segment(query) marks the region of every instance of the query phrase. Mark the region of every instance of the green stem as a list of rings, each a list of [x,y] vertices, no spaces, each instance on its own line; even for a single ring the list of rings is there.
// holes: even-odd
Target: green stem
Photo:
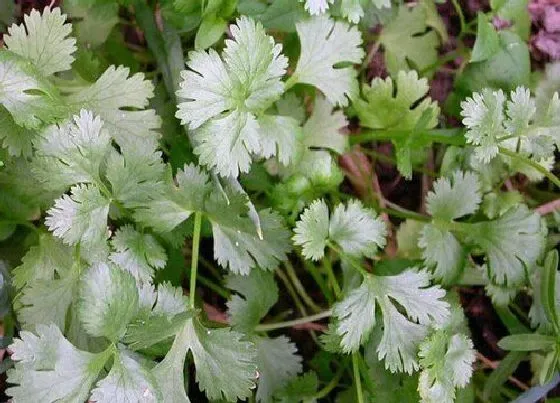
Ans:
[[[394,208],[384,207],[378,209],[382,212],[384,212],[392,216],[404,219],[410,219],[415,221],[426,222],[431,222],[431,218],[427,216],[411,211],[401,208],[397,208],[391,203]]]
[[[415,131],[414,129],[407,130],[397,129],[374,129],[361,131],[362,134],[350,136],[350,141],[351,145],[377,140],[383,140],[387,141],[394,140],[404,140],[409,137],[410,137],[414,131],[414,137],[417,142],[421,140],[427,144],[434,142],[448,145],[463,146],[465,145],[465,138],[462,134],[465,129],[455,128],[450,129],[441,129],[419,130]]]
[[[197,274],[200,242],[201,229],[202,213],[196,211],[194,219],[194,230],[193,234],[192,255],[191,266],[189,295],[191,308],[195,308],[195,294]]]
[[[311,297],[307,293],[304,286],[300,281],[292,265],[289,261],[285,261],[284,265],[286,269],[286,272],[291,281],[299,295],[302,299],[304,303],[314,311],[317,312],[321,311],[321,308],[317,305],[315,303]]]
[[[230,296],[230,292],[226,289],[215,283],[211,280],[203,276],[199,273],[197,273],[197,280],[202,284],[209,288],[222,297],[227,300]]]
[[[308,323],[317,321],[332,316],[332,310],[328,310],[323,312],[293,320],[275,323],[257,325],[254,329],[258,332],[265,332],[288,327],[291,327]]]
[[[364,403],[363,393],[361,383],[361,378],[359,370],[358,362],[359,356],[358,358],[359,350],[358,352],[354,352],[352,355],[352,363],[354,380],[355,382],[357,399],[357,403]]]
[[[341,365],[338,369],[334,376],[325,387],[318,391],[313,397],[315,400],[319,400],[328,396],[331,391],[337,386],[344,373],[345,367],[344,365]]]
[[[301,315],[307,315],[307,311],[305,308],[298,295],[286,274],[279,268],[275,272],[284,284],[287,290],[297,307]]]
[[[385,163],[388,163],[397,167],[397,163],[396,159],[374,150],[365,149],[365,148],[360,151],[374,158],[375,159]],[[413,167],[413,170],[432,177],[438,177],[437,173],[429,170],[422,167]]]
[[[284,87],[284,92],[286,92],[294,86],[298,81],[298,79],[296,75],[293,75],[285,82]]]
[[[341,249],[333,243],[329,241],[327,241],[327,246],[337,253],[339,257],[343,258],[354,268],[360,272],[360,273],[365,276],[370,274],[362,267],[360,263],[356,261],[353,257],[348,255]]]
[[[460,31],[459,38],[461,38],[466,32],[466,23],[464,15],[460,5],[457,0],[451,0],[452,3],[458,15],[460,22]]]
[[[333,296],[326,283],[322,275],[314,264],[304,259],[304,265],[306,269],[311,275],[320,288],[322,293],[326,298],[329,305],[333,303]]]
[[[520,155],[510,150],[503,147],[499,147],[500,154],[504,155],[523,163],[533,168],[548,178],[555,185],[560,189],[560,179],[555,175],[547,170],[547,169],[536,162],[530,159]]]
[[[333,270],[332,264],[330,259],[329,256],[325,256],[323,260],[323,266],[327,274],[328,279],[334,291],[335,297],[336,298],[338,299],[342,293],[341,289],[339,285]]]

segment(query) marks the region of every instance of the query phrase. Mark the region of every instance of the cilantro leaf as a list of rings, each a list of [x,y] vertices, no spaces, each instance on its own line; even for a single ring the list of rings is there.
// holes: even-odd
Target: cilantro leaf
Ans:
[[[44,402],[67,401],[84,401],[88,400],[90,388],[97,378],[106,361],[105,352],[94,354],[77,349],[65,339],[58,327],[54,325],[37,325],[37,335],[26,331],[20,332],[20,339],[15,339],[13,344],[9,348],[12,353],[11,358],[16,362],[14,368],[8,372],[8,382],[15,385],[7,389],[6,393],[16,401],[40,401]]]
[[[420,237],[418,240],[418,245],[422,250],[422,255],[428,268],[434,268],[434,278],[441,280],[446,284],[451,283],[457,276],[465,263],[466,252],[461,244],[451,231],[440,228],[432,224],[427,224],[422,228]]]
[[[243,332],[252,331],[254,328],[268,312],[278,299],[278,289],[273,274],[262,270],[252,270],[249,274],[244,276],[231,274],[226,277],[226,286],[241,295],[233,295],[227,304],[228,308],[228,314],[232,327],[236,330]]]
[[[436,102],[426,96],[429,90],[427,78],[418,78],[418,73],[413,70],[408,72],[399,70],[395,84],[389,76],[384,80],[380,78],[373,79],[370,85],[364,85],[362,91],[365,99],[359,98],[355,100],[354,105],[361,122],[364,126],[375,129],[387,129],[411,131],[410,136],[403,139],[392,139],[393,143],[397,148],[397,166],[400,172],[408,178],[412,176],[412,169],[411,154],[413,150],[424,145],[414,138],[414,129],[429,129],[435,127],[438,123],[439,108]]]
[[[512,285],[519,284],[525,278],[525,270],[532,268],[544,249],[546,229],[542,225],[541,218],[537,213],[530,210],[522,204],[507,211],[504,215],[493,221],[483,222],[474,224],[473,230],[470,235],[471,241],[483,249],[486,255],[491,279],[500,285],[505,284]]]
[[[117,231],[111,241],[111,245],[115,251],[109,256],[110,260],[133,275],[138,281],[145,282],[151,282],[155,270],[160,269],[164,267],[167,259],[165,251],[152,235],[138,232],[130,225],[125,225]]]
[[[230,401],[246,398],[251,394],[251,390],[255,385],[257,374],[257,368],[255,363],[256,351],[253,343],[241,340],[243,335],[226,328],[214,329],[205,328],[197,319],[190,319],[186,321],[182,330],[177,335],[171,349],[162,362],[157,365],[153,371],[162,389],[162,395],[170,397],[170,401],[188,401],[184,392],[183,369],[185,357],[189,350],[192,354],[196,370],[196,379],[201,390],[205,392],[208,398],[212,400],[223,399]]]
[[[193,164],[185,164],[184,168],[178,170],[175,180],[178,184],[168,183],[163,192],[151,196],[152,200],[142,203],[143,205],[135,211],[135,219],[152,228],[157,231],[162,233],[170,231],[186,220],[196,211],[203,211],[205,198],[211,189],[209,175],[198,167]]]
[[[348,98],[354,99],[358,93],[357,73],[352,67],[334,68],[336,64],[344,62],[360,63],[364,55],[364,51],[361,47],[362,42],[360,33],[356,27],[352,27],[345,22],[336,22],[326,16],[317,16],[308,20],[295,23],[301,45],[301,53],[295,71],[291,78],[297,82],[310,84],[315,86],[322,91],[325,96],[332,104],[344,106],[348,105]]]
[[[297,120],[291,117],[267,115],[265,114],[258,119],[258,125],[263,132],[268,134],[261,138],[261,154],[265,159],[276,155],[280,163],[284,165],[288,165],[296,154],[297,146],[297,140],[302,137],[301,129]]]
[[[300,220],[296,223],[295,234],[293,238],[295,244],[303,247],[303,254],[307,259],[318,260],[324,256],[324,249],[330,241],[337,243],[345,253],[352,255],[360,255],[371,257],[375,255],[378,249],[385,247],[386,228],[385,224],[376,214],[373,210],[364,208],[359,201],[350,201],[346,206],[339,204],[329,219],[328,205],[322,200],[316,200],[302,213]]]
[[[504,115],[503,108],[506,98],[502,90],[493,91],[486,89],[481,93],[475,93],[470,97],[461,103],[463,123],[467,128],[465,135],[467,142],[475,146],[475,154],[482,162],[487,163],[498,154],[498,138],[507,136],[503,127]]]
[[[433,217],[444,220],[453,220],[476,212],[481,202],[481,187],[476,174],[469,172],[465,172],[455,171],[450,178],[443,177],[438,179],[433,186],[433,191],[428,192],[426,199],[427,210]]]
[[[135,208],[141,205],[152,197],[163,192],[163,179],[165,167],[162,161],[162,154],[149,144],[141,143],[134,147],[129,147],[124,149],[119,153],[112,149],[107,159],[106,177],[111,185],[111,194],[128,208]]]
[[[34,329],[35,325],[42,324],[54,324],[59,328],[64,330],[68,310],[74,298],[77,284],[77,276],[69,276],[65,278],[46,280],[35,280],[23,289],[20,301],[22,305],[17,311],[18,318],[25,329]]]
[[[71,196],[65,195],[55,201],[54,206],[48,210],[45,224],[52,232],[54,236],[61,238],[65,244],[70,245],[80,244],[86,257],[92,258],[106,255],[107,249],[106,241],[108,237],[107,222],[110,201],[105,198],[95,186],[79,184],[71,188]]]
[[[14,25],[8,28],[8,34],[3,37],[4,43],[10,51],[27,59],[34,64],[41,73],[46,76],[62,71],[69,70],[74,59],[72,55],[76,50],[76,40],[68,37],[72,30],[71,24],[65,24],[66,15],[62,14],[60,8],[45,7],[42,14],[34,8],[30,14],[24,16],[24,24]]]
[[[285,336],[281,336],[271,339],[262,337],[258,337],[255,342],[257,350],[256,361],[259,373],[258,387],[256,396],[257,402],[273,402],[272,396],[300,373],[302,369],[301,361],[303,359],[298,355],[296,346]]]
[[[114,359],[112,367],[107,376],[98,382],[92,392],[90,399],[98,403],[121,402],[140,402],[144,403],[161,401],[162,397],[158,388],[154,377],[133,354],[123,349],[118,351],[114,355]]]
[[[366,276],[361,286],[354,290],[343,300],[334,307],[334,315],[338,320],[337,334],[342,336],[342,347],[344,352],[356,351],[369,335],[376,323],[376,304],[380,306],[384,329],[382,338],[377,348],[379,359],[386,359],[386,368],[393,372],[404,371],[410,373],[419,367],[416,358],[416,349],[419,342],[426,336],[429,324],[442,324],[449,316],[449,304],[441,299],[445,296],[445,291],[438,286],[429,286],[429,274],[424,271],[417,272],[410,269],[398,275],[385,277],[370,275]],[[404,310],[405,314],[398,311],[395,302]]]
[[[15,288],[19,290],[27,284],[33,281],[40,280],[50,280],[54,278],[55,272],[62,276],[66,274],[71,270],[73,261],[72,256],[71,249],[66,246],[59,240],[48,233],[40,234],[38,245],[31,247],[23,258],[22,263],[13,270],[12,275],[12,283]]]
[[[48,189],[65,189],[78,183],[100,183],[100,172],[101,166],[110,148],[110,138],[108,134],[103,128],[103,123],[99,116],[94,117],[91,112],[81,110],[79,115],[74,116],[72,120],[59,126],[52,126],[47,129],[43,137],[37,144],[37,153],[39,157],[33,169],[34,173]]]
[[[426,7],[418,5],[412,8],[402,4],[398,9],[396,18],[384,26],[378,41],[385,47],[385,61],[389,72],[393,75],[402,70],[416,69],[422,71],[438,60],[437,48],[439,44],[438,34],[434,31],[427,31],[429,21]]]
[[[80,297],[78,305],[78,311],[84,327],[91,336],[105,337],[114,342],[124,335],[127,325],[136,314],[138,309],[138,293],[136,283],[129,273],[103,263],[99,263],[89,268],[82,278],[80,288]]]
[[[446,324],[440,328],[434,330],[428,338],[421,343],[419,353],[421,369],[418,385],[418,390],[423,401],[432,402],[454,402],[456,393],[455,389],[466,387],[471,377],[474,363],[476,358],[473,344],[465,332],[466,327],[463,313],[458,303],[453,302],[450,318]]]
[[[144,73],[137,73],[129,77],[130,68],[110,66],[95,83],[68,96],[67,101],[73,110],[87,109],[100,116],[111,137],[123,148],[136,147],[138,143],[147,142],[155,144],[158,136],[154,131],[160,128],[161,120],[152,109],[143,109],[148,105],[149,99],[154,95],[152,82],[144,79]]]
[[[181,88],[176,94],[184,100],[179,104],[176,116],[193,131],[193,137],[195,141],[195,152],[199,155],[201,163],[216,168],[221,175],[236,177],[240,172],[248,172],[251,160],[251,154],[262,154],[261,137],[268,144],[277,140],[267,138],[267,133],[259,127],[255,114],[263,111],[281,96],[284,90],[284,86],[280,79],[284,74],[287,67],[287,59],[281,54],[282,46],[274,43],[273,38],[267,35],[262,25],[246,17],[240,17],[235,25],[229,26],[234,40],[226,40],[226,46],[223,53],[223,59],[213,50],[208,51],[190,52],[188,64],[189,70],[182,72]],[[270,147],[267,147],[266,154],[270,154]]]
[[[8,51],[0,51],[0,102],[11,114],[16,124],[30,129],[39,129],[43,124],[54,122],[67,114],[67,109],[57,89],[36,70],[34,66],[19,56]]]
[[[1,146],[8,150],[9,155],[17,157],[21,155],[26,158],[32,155],[33,142],[37,136],[37,132],[16,124],[13,118],[6,108],[0,105],[0,138],[2,141]]]
[[[261,210],[259,214],[262,237],[258,233],[251,219],[240,215],[229,219],[224,219],[219,210],[213,210],[209,215],[212,227],[214,242],[214,256],[220,265],[237,274],[248,274],[250,270],[256,266],[268,270],[273,270],[277,267],[279,262],[287,259],[286,253],[291,249],[289,241],[290,233],[284,226],[282,218],[276,213],[271,210]],[[232,214],[236,214],[233,209]]]
[[[348,123],[343,112],[339,110],[333,112],[333,107],[331,103],[322,96],[317,96],[314,106],[313,112],[303,127],[303,144],[308,147],[326,148],[340,154],[344,152],[348,143],[348,138],[339,131],[346,127]]]
[[[334,3],[334,0],[298,0],[301,2],[305,1],[305,9],[309,14],[314,15],[324,14],[329,7],[329,3],[330,4]]]

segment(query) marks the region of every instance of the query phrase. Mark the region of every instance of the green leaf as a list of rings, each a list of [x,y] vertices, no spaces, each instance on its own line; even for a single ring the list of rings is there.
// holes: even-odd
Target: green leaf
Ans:
[[[87,109],[100,116],[111,137],[115,139],[122,148],[137,147],[139,143],[146,143],[155,144],[158,136],[154,131],[160,128],[161,121],[153,109],[143,109],[148,105],[149,99],[154,95],[152,82],[144,79],[144,73],[137,73],[129,77],[130,68],[110,66],[95,83],[70,95],[67,99],[73,110]]]
[[[487,87],[495,89],[512,90],[521,85],[529,86],[530,80],[530,63],[529,50],[525,42],[514,33],[501,30],[498,34],[500,42],[500,48],[487,60],[468,64],[456,81],[455,86],[461,98],[470,95],[472,92],[479,91]]]
[[[528,10],[528,0],[491,0],[490,5],[492,9],[500,18],[512,22],[512,26],[510,29],[516,33],[524,40],[528,40],[531,26],[531,16]]]
[[[235,274],[248,274],[251,269],[257,266],[266,270],[273,270],[278,266],[279,262],[287,259],[287,253],[291,248],[289,240],[290,232],[285,228],[282,217],[271,210],[261,210],[258,214],[260,221],[261,232],[260,236],[251,218],[239,215],[235,216],[236,212],[233,208],[230,213],[232,217],[227,218],[223,217],[223,211],[215,207],[209,208],[208,218],[211,222],[214,241],[214,257],[222,267],[227,268]]]
[[[372,396],[374,402],[393,403],[418,403],[420,399],[417,389],[418,387],[418,378],[417,374],[392,373],[386,369],[382,361],[378,359],[376,349],[382,334],[381,329],[376,329],[365,347],[364,358],[368,369],[367,373],[373,385]]]
[[[544,248],[545,233],[541,224],[541,217],[536,213],[529,210],[525,205],[521,204],[507,212],[497,220],[473,224],[472,230],[468,235],[472,242],[479,246],[486,254],[490,276],[493,281],[500,285],[504,284],[513,285],[519,284],[525,277],[525,270],[533,267]]]
[[[525,334],[520,334],[510,335],[503,338],[498,342],[498,346],[504,350],[515,351],[533,351],[540,350],[549,351],[556,343],[556,338],[553,336],[545,335],[534,333],[529,333]]]
[[[481,200],[481,193],[480,184],[477,175],[471,172],[465,172],[455,171],[450,178],[443,177],[438,179],[433,186],[433,191],[428,192],[426,198],[427,210],[434,218],[449,221],[468,215],[473,214],[477,211]]]
[[[32,246],[27,252],[22,260],[22,264],[14,269],[12,273],[12,284],[18,290],[33,281],[40,280],[53,280],[56,271],[60,276],[64,276],[70,272],[73,262],[71,249],[63,245],[62,242],[55,238],[50,233],[44,233],[39,236],[38,245]]]
[[[73,185],[80,183],[100,183],[100,170],[110,147],[110,137],[103,127],[103,123],[99,116],[94,117],[91,112],[81,110],[79,114],[74,116],[72,120],[62,125],[49,127],[37,145],[37,153],[38,157],[33,168],[34,173],[47,189],[64,190]]]
[[[24,25],[13,25],[8,28],[8,35],[4,35],[3,39],[5,44],[10,51],[27,59],[45,76],[62,71],[69,70],[74,59],[72,55],[76,49],[76,40],[68,37],[72,29],[71,24],[65,24],[66,15],[61,14],[60,8],[55,8],[51,11],[51,7],[45,7],[42,14],[34,8],[30,14],[24,16]]]
[[[212,400],[224,399],[230,401],[246,398],[252,394],[251,389],[255,387],[257,368],[255,363],[256,351],[253,343],[241,340],[243,335],[226,328],[214,329],[204,328],[197,319],[188,319],[180,333],[178,333],[171,349],[162,362],[155,367],[153,372],[161,388],[162,394],[172,402],[188,401],[184,392],[183,369],[185,357],[189,350],[192,354],[196,370],[196,379],[200,389],[205,392],[207,397]]]
[[[256,362],[259,373],[258,386],[256,396],[257,402],[273,402],[272,398],[275,393],[280,390],[302,370],[302,358],[298,355],[296,346],[285,336],[280,336],[272,339],[260,337],[255,340],[257,351]]]
[[[84,44],[86,48],[95,48],[105,43],[114,26],[119,23],[118,13],[120,5],[116,2],[94,2],[94,4],[83,4],[83,0],[66,0],[63,5],[64,9],[69,14],[73,21],[72,27],[79,43]]]
[[[331,103],[322,96],[317,96],[315,102],[313,111],[303,128],[303,144],[308,147],[322,148],[331,150],[339,154],[343,153],[347,147],[348,143],[348,138],[340,132],[348,123],[343,112],[339,110],[333,112],[333,107]]]
[[[465,264],[466,253],[463,247],[452,232],[439,228],[433,224],[427,224],[422,228],[420,237],[418,240],[418,245],[422,250],[422,255],[428,268],[434,268],[434,278],[441,280],[446,284],[450,284],[458,276]]]
[[[33,330],[37,324],[43,324],[48,325],[52,323],[56,325],[59,329],[64,330],[68,310],[74,298],[78,282],[77,276],[73,275],[62,279],[40,280],[35,280],[31,282],[22,290],[22,294],[19,301],[23,305],[17,311],[19,321],[24,329]]]
[[[280,403],[302,402],[313,399],[317,392],[319,381],[316,373],[311,371],[310,371],[288,383],[277,395]]]
[[[149,201],[145,201],[141,203],[141,207],[135,211],[135,219],[147,226],[152,227],[155,231],[164,233],[172,230],[191,216],[195,211],[203,211],[205,198],[212,188],[209,183],[210,179],[207,173],[199,167],[192,164],[185,164],[183,170],[179,169],[175,178],[176,183],[168,183],[164,190],[157,194],[152,194]]]
[[[14,368],[8,372],[8,383],[15,385],[6,390],[7,394],[12,397],[15,402],[82,402],[88,400],[90,388],[97,378],[107,359],[106,352],[94,354],[77,349],[65,339],[60,330],[54,325],[37,325],[37,336],[27,331],[20,332],[20,339],[15,339],[13,344],[8,347],[12,352],[11,359],[16,362]]]
[[[296,223],[295,234],[293,238],[295,244],[303,247],[303,254],[307,259],[318,260],[324,256],[324,249],[329,242],[334,242],[340,246],[344,252],[351,255],[373,257],[379,249],[385,247],[386,228],[385,224],[376,214],[373,210],[364,208],[359,201],[351,201],[345,206],[339,203],[330,218],[328,208],[323,200],[316,200],[302,213],[300,220]]]
[[[83,276],[81,281],[78,308],[80,319],[85,329],[91,336],[105,337],[114,343],[124,335],[128,324],[136,314],[138,309],[138,292],[135,280],[129,273],[103,263],[99,263],[88,270]]]
[[[136,208],[157,195],[164,193],[164,176],[165,166],[162,160],[162,155],[160,151],[155,151],[155,147],[148,143],[147,145],[143,143],[133,147],[126,148],[119,153],[112,149],[107,159],[107,163],[106,176],[111,185],[111,194],[128,208]]]
[[[17,157],[20,156],[27,158],[31,156],[33,143],[37,136],[37,132],[18,125],[16,123],[8,111],[2,106],[0,106],[0,138],[2,141],[2,147],[8,150],[9,155]]]
[[[231,274],[227,276],[226,281],[227,287],[237,292],[240,295],[233,295],[227,304],[228,308],[228,314],[232,327],[241,332],[251,332],[260,321],[268,312],[278,299],[278,288],[274,279],[274,274],[260,270],[252,270],[248,275],[235,275]]]
[[[540,284],[541,304],[545,313],[547,318],[557,332],[560,327],[560,325],[556,300],[557,298],[556,289],[558,261],[558,252],[555,248],[546,255],[542,277]]]
[[[427,78],[419,79],[416,71],[399,71],[395,84],[389,76],[384,80],[380,78],[373,79],[370,85],[366,85],[362,87],[363,98],[356,99],[354,106],[362,125],[374,129],[388,129],[395,130],[400,129],[410,133],[402,139],[392,139],[397,149],[397,166],[400,172],[408,178],[412,175],[411,153],[426,142],[414,131],[433,128],[438,124],[439,108],[436,103],[426,96],[429,88]]]
[[[222,18],[215,15],[209,15],[204,17],[199,27],[196,35],[194,44],[196,50],[203,50],[208,48],[218,41],[224,33],[227,27],[227,21]]]
[[[358,95],[357,71],[351,67],[336,68],[335,65],[345,62],[356,64],[361,63],[364,53],[361,47],[362,42],[360,33],[356,27],[352,27],[346,23],[332,20],[326,16],[318,16],[295,23],[301,46],[301,53],[295,71],[290,79],[300,83],[305,83],[313,85],[323,92],[328,101],[333,105],[348,106],[348,98],[353,99]]]
[[[438,286],[429,286],[429,274],[424,271],[418,272],[410,269],[398,275],[385,277],[368,275],[360,287],[352,291],[343,301],[334,306],[334,315],[339,319],[337,333],[342,336],[342,347],[345,352],[357,351],[361,344],[366,340],[376,323],[376,304],[379,305],[383,319],[383,335],[377,349],[379,359],[386,359],[386,368],[392,372],[403,371],[410,373],[418,368],[416,353],[419,342],[426,336],[429,324],[443,324],[449,316],[449,304],[441,299],[445,296],[445,291]],[[403,309],[404,314],[397,309],[395,302]]]
[[[455,401],[455,388],[464,388],[468,383],[472,375],[474,363],[476,359],[472,341],[465,334],[448,334],[444,331],[436,331],[433,336],[421,344],[419,355],[422,368],[419,379],[418,389],[421,397],[426,401]]]
[[[312,15],[317,15],[324,14],[328,9],[329,8],[329,4],[333,4],[334,0],[298,0],[301,2],[305,1],[305,5],[304,7],[307,12]]]
[[[154,377],[132,353],[123,349],[115,352],[114,357],[113,364],[107,376],[98,382],[92,392],[90,400],[100,403],[123,402],[140,402],[145,403],[162,401],[162,397],[157,385]]]
[[[499,365],[489,375],[483,389],[483,398],[492,401],[494,397],[498,394],[501,389],[501,386],[504,384],[517,368],[521,362],[526,356],[527,353],[523,352],[510,352],[501,360]]]
[[[261,138],[266,138],[267,133],[260,130],[255,114],[263,111],[281,96],[284,86],[280,79],[284,74],[288,61],[281,53],[282,47],[274,42],[273,38],[267,35],[262,25],[246,17],[241,17],[230,27],[234,40],[226,40],[226,46],[223,53],[223,60],[214,50],[191,52],[187,64],[188,70],[182,72],[181,89],[176,94],[185,101],[179,103],[176,115],[192,131],[195,142],[195,153],[199,155],[201,163],[215,169],[223,176],[237,177],[240,172],[248,172],[251,161],[251,154],[261,155],[262,151]]]
[[[151,282],[154,274],[154,270],[162,269],[165,265],[167,258],[165,251],[152,235],[138,232],[130,225],[125,225],[118,230],[111,241],[111,245],[115,251],[110,254],[110,260],[133,275],[137,280],[146,283]]]
[[[291,117],[283,116],[276,116],[264,114],[257,121],[260,128],[267,136],[261,138],[261,154],[265,159],[276,155],[280,163],[284,165],[290,164],[296,154],[298,143],[302,136],[302,131],[297,120]]]
[[[470,62],[481,62],[489,59],[500,49],[499,38],[498,34],[491,23],[485,18],[484,14],[478,13],[477,32],[476,39],[471,56]]]
[[[42,77],[41,73],[31,64],[21,57],[9,51],[0,51],[0,75],[2,79],[0,83],[0,102],[11,114],[15,124],[31,129],[38,129],[44,124],[51,123],[67,115],[68,110],[63,101],[58,91],[49,81]]]
[[[439,39],[437,33],[433,31],[428,31],[426,10],[424,7],[418,6],[411,8],[404,5],[400,5],[396,18],[384,26],[378,42],[385,47],[385,61],[389,72],[394,75],[401,70],[407,71],[413,69],[417,69],[421,71],[425,69],[437,61],[437,48],[439,45]]]
[[[55,201],[54,206],[48,210],[45,224],[52,232],[54,236],[61,238],[65,244],[70,245],[80,244],[85,257],[89,259],[106,255],[107,251],[106,239],[108,238],[107,219],[110,202],[99,191],[94,185],[78,185],[70,188],[71,196],[65,195]]]

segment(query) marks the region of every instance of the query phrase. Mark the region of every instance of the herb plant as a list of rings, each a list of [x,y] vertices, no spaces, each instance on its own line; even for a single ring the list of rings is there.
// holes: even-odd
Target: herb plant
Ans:
[[[516,1],[492,1],[490,9],[475,15],[453,0],[447,6],[431,0],[408,3],[386,0],[118,0],[70,0],[29,11],[20,22],[12,3],[0,12],[0,28],[6,27],[0,57],[0,255],[5,394],[15,402],[312,402],[404,402],[505,401],[524,392],[538,400],[556,385],[560,361],[560,286],[558,278],[559,179],[554,173],[560,129],[560,80],[555,65],[530,75],[529,12]],[[469,318],[465,294],[476,291],[505,328],[498,337],[499,364],[485,357],[486,345]],[[378,173],[388,168],[408,197],[401,206],[380,186]],[[434,82],[450,69],[454,86],[443,102],[435,101]],[[514,373],[520,362],[530,360],[530,373]],[[458,29],[447,27],[440,14],[448,13]],[[374,62],[383,64],[386,74],[372,74]],[[455,49],[444,52],[453,35]],[[419,201],[412,194],[420,183]]]

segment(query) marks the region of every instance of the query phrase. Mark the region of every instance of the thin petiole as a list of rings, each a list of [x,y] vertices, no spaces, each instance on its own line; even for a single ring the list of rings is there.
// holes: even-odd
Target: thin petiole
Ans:
[[[193,309],[195,306],[195,298],[196,282],[198,265],[199,251],[201,230],[202,212],[196,212],[194,219],[194,230],[193,235],[192,254],[191,263],[190,284],[189,293],[190,305]]]
[[[262,324],[255,327],[256,332],[265,332],[283,328],[291,327],[313,322],[332,316],[332,310],[327,310],[327,311],[293,320],[275,323],[266,324]]]

